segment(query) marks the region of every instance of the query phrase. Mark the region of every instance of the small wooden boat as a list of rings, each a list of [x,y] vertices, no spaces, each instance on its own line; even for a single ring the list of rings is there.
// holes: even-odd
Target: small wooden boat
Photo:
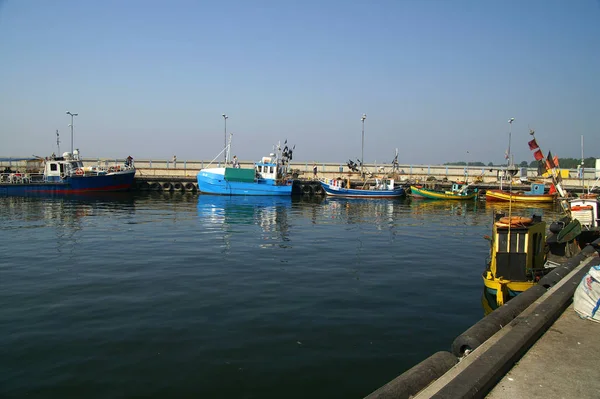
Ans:
[[[550,271],[553,267],[546,267],[545,239],[546,229],[546,223],[538,216],[529,217],[514,216],[508,217],[503,214],[496,214],[491,237],[487,237],[490,241],[490,256],[485,270],[482,275],[484,286],[484,298],[490,309],[486,309],[486,313],[491,309],[495,309],[517,295],[534,286],[541,277]]]
[[[540,202],[547,203],[551,203],[555,201],[556,197],[556,193],[545,193],[544,188],[544,184],[538,183],[532,183],[530,191],[518,191],[512,192],[504,190],[500,190],[494,189],[486,191],[486,201],[509,201],[527,203]]]
[[[436,199],[447,200],[469,200],[477,198],[478,194],[476,188],[472,190],[465,184],[461,185],[457,183],[453,183],[451,190],[447,191],[435,190],[428,189],[416,186],[411,186],[410,188],[412,196],[418,198]]]
[[[394,179],[375,179],[375,184],[364,183],[359,186],[351,187],[349,180],[345,181],[340,179],[328,179],[326,180],[321,180],[320,183],[328,196],[352,198],[397,198],[402,196],[406,193],[403,187],[395,187]]]

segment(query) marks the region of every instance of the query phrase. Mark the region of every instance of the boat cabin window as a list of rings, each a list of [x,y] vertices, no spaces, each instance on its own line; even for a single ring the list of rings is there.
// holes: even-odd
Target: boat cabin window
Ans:
[[[508,236],[508,230],[506,231],[502,231],[498,233],[498,251],[501,252],[524,253],[527,251],[525,247],[527,232],[518,232],[511,229],[510,236],[510,248],[508,247],[509,243]]]
[[[51,163],[50,166],[50,171],[57,171],[57,164],[53,163]]]

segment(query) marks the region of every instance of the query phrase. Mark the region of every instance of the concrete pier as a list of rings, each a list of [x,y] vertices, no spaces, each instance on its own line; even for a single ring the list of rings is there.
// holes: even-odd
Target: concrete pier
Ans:
[[[424,182],[465,181],[474,182],[482,187],[497,187],[506,168],[505,166],[467,166],[408,164],[401,164],[394,166],[388,163],[373,164],[364,164],[365,176],[372,178],[394,175],[398,183],[417,182]],[[136,177],[146,181],[163,178],[169,178],[172,182],[179,178],[183,182],[194,181],[199,170],[205,167],[214,166],[222,166],[221,162],[214,162],[199,160],[179,160],[175,162],[168,160],[135,159]],[[600,175],[600,170],[586,169],[584,179],[579,178],[577,170],[566,170],[563,179],[563,185],[568,191],[580,192],[593,185],[595,181]],[[334,179],[340,177],[345,179],[360,180],[362,176],[357,172],[352,172],[345,163],[318,162],[317,167],[317,178]],[[291,162],[289,166],[293,173],[294,178],[302,180],[314,179],[312,162]],[[536,168],[525,168],[523,176],[520,171],[513,179],[513,184],[523,184],[528,185],[530,181],[542,181],[549,183],[551,179],[538,177]],[[13,168],[26,170],[32,162],[24,160],[17,161],[3,160],[0,164],[0,169],[9,166]],[[113,159],[83,158],[84,164],[88,166],[109,163],[124,163],[126,159]],[[241,160],[239,164],[243,167],[252,167],[253,161]]]

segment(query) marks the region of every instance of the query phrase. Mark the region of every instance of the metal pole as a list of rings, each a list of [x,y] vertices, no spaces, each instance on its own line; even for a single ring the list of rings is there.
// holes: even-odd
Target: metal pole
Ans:
[[[71,122],[70,126],[71,130],[71,154],[73,154],[73,131],[74,117],[79,115],[76,113],[72,113],[69,111],[67,111],[66,114],[71,116]]]
[[[510,166],[511,160],[511,141],[512,127],[512,123],[514,120],[514,118],[510,118],[508,122],[509,122],[510,127],[509,128],[509,137],[508,152],[507,156],[508,154],[507,166]]]
[[[585,136],[581,135],[581,168],[582,188],[582,193],[585,193],[585,169],[584,164],[585,166],[584,151],[584,137]]]
[[[226,114],[222,114],[222,115],[224,119],[224,163],[226,167],[227,159],[227,121],[228,117]]]
[[[362,136],[361,155],[361,177],[364,177],[363,164],[364,166],[364,123],[366,118],[366,114],[363,114],[361,118],[362,124]]]
[[[74,147],[73,140],[73,132],[74,126],[73,128],[74,118],[72,114],[71,115],[71,124],[70,128],[71,134],[71,154],[73,154]]]

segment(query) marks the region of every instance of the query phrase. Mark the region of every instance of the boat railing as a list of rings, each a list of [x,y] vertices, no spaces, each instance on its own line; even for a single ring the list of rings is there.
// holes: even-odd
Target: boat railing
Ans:
[[[44,182],[44,175],[39,173],[28,173],[12,172],[10,173],[0,173],[0,183],[9,184],[17,184],[36,183],[40,183]]]
[[[72,176],[92,176],[105,175],[111,173],[121,172],[135,169],[133,162],[129,163],[120,163],[116,162],[112,164],[105,162],[104,165],[99,163],[96,165],[90,166],[86,166],[82,168],[78,168],[70,170],[69,175]]]

